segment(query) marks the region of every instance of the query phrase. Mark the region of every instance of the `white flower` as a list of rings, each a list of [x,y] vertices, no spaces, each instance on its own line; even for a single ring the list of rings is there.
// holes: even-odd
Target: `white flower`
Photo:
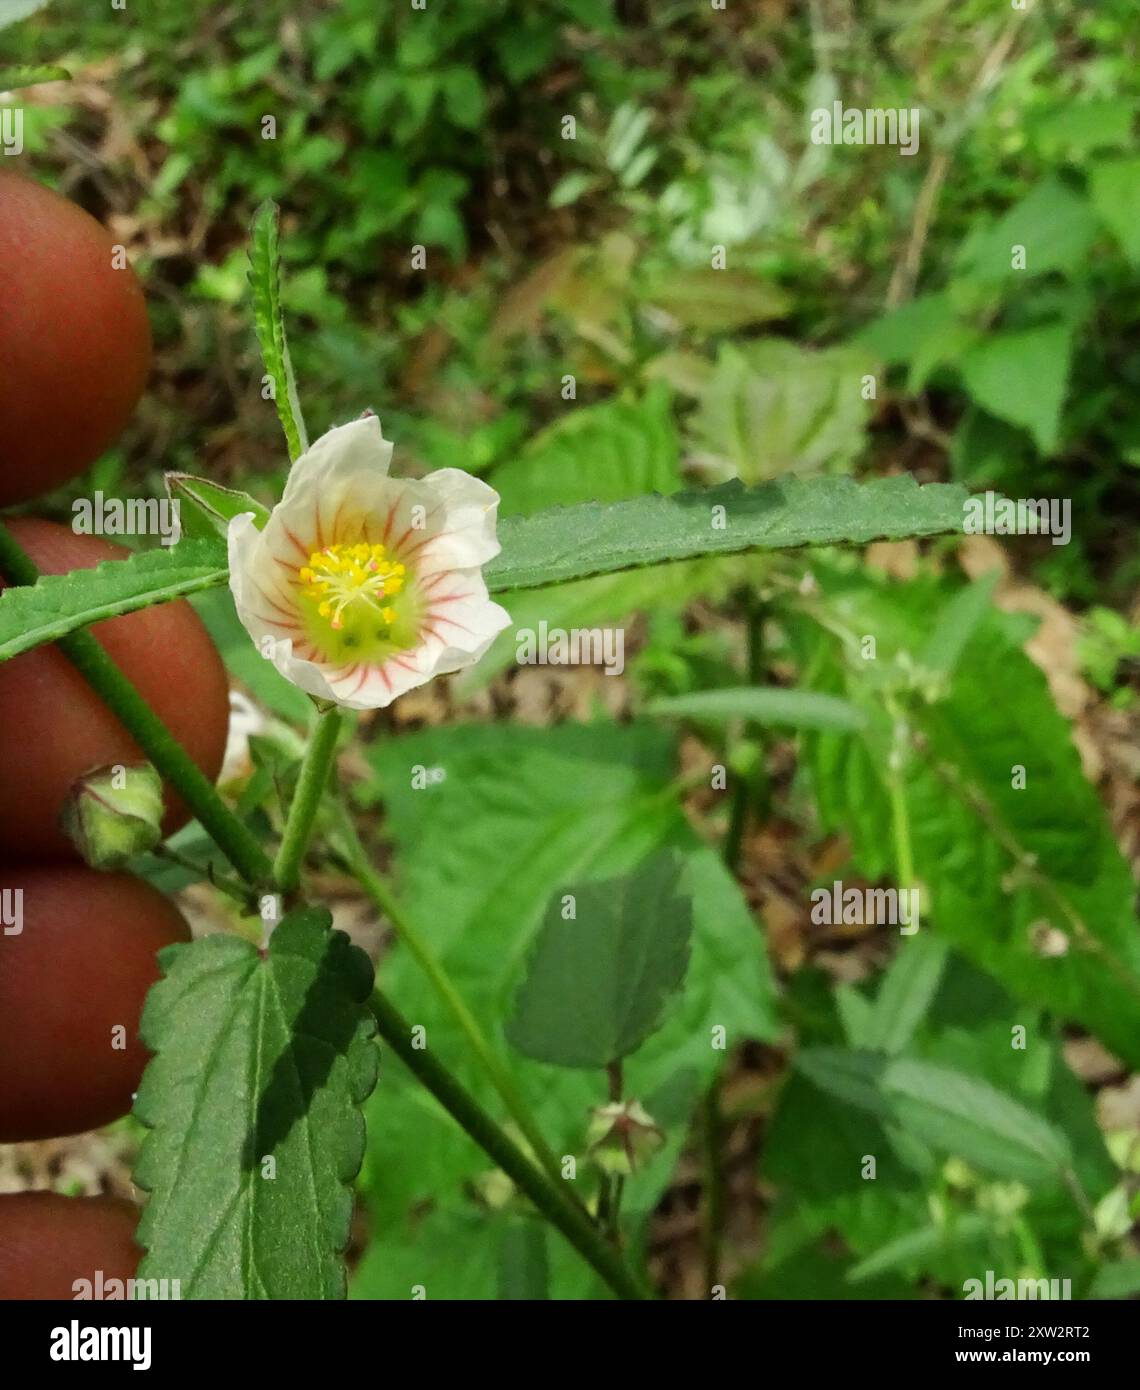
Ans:
[[[325,433],[294,464],[281,499],[260,531],[251,512],[232,518],[228,528],[230,583],[239,617],[256,644],[286,678],[315,697],[354,709],[381,707],[433,677],[474,664],[511,619],[489,596],[480,568],[500,552],[495,533],[498,493],[459,469],[442,469],[420,480],[391,478],[388,472],[392,451],[373,415]]]

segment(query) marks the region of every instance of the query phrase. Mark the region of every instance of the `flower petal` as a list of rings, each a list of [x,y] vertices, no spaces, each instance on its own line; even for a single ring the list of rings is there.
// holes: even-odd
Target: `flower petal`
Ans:
[[[282,500],[286,501],[296,492],[320,484],[321,488],[343,482],[350,484],[388,475],[393,449],[392,443],[384,440],[379,419],[374,415],[368,415],[345,425],[334,428],[319,438],[293,465],[286,483]]]

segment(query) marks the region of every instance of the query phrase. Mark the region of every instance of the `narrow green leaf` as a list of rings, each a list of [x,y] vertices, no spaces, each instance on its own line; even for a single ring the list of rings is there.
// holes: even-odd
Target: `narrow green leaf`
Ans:
[[[499,526],[502,553],[485,568],[488,585],[492,591],[531,587],[701,555],[897,539],[962,531],[966,490],[948,483],[919,486],[909,474],[859,484],[848,478],[786,478],[746,489],[738,480],[710,489],[683,492],[667,497],[652,495],[606,505],[590,503],[544,511],[526,518],[505,518]]]
[[[65,80],[70,80],[71,74],[67,69],[58,65],[19,65],[8,67],[0,67],[0,92],[8,92],[42,83]]]
[[[360,1106],[375,1085],[377,1062],[372,1019],[365,1006],[373,976],[368,960],[342,933],[330,931],[328,911],[303,909],[288,915],[271,935],[267,954],[233,935],[212,935],[159,953],[165,976],[151,991],[143,1015],[141,1034],[153,1052],[134,1109],[148,1129],[134,1178],[151,1195],[138,1232],[146,1252],[139,1277],[178,1279],[183,1299],[315,1299],[343,1297],[346,1283],[340,1253],[347,1243],[353,1196],[347,1187],[360,1167],[365,1139]]]
[[[861,1045],[892,1054],[900,1052],[908,1046],[937,993],[948,952],[945,944],[928,933],[901,938],[895,958],[883,978],[866,1028],[861,1039]]]
[[[860,1261],[849,1270],[846,1277],[849,1283],[859,1283],[879,1276],[884,1273],[924,1261],[984,1236],[991,1226],[990,1218],[974,1213],[967,1213],[946,1227],[931,1224],[908,1233],[891,1241]]]
[[[950,1067],[913,1059],[832,1047],[802,1048],[794,1063],[819,1088],[940,1151],[953,1154],[997,1176],[1034,1182],[1057,1178],[1072,1159],[1067,1139],[1058,1129],[1003,1092],[977,1078]]]
[[[258,527],[263,528],[270,511],[247,493],[221,486],[208,480],[188,474],[170,472],[165,475],[165,484],[170,500],[177,502],[181,534],[187,537],[203,537],[226,536],[230,519],[244,513],[253,512]]]
[[[654,855],[625,878],[578,885],[551,898],[506,1035],[517,1050],[534,1059],[568,1067],[600,1068],[635,1051],[660,1024],[666,1001],[681,985],[688,962],[692,920],[692,900],[676,895],[681,860],[669,851]]]
[[[919,659],[919,664],[925,668],[946,676],[952,675],[966,647],[984,620],[989,609],[993,592],[1000,577],[1000,572],[994,569],[958,592],[941,610],[933,631]]]
[[[255,325],[264,364],[273,383],[276,407],[287,441],[290,457],[293,461],[309,447],[288,348],[280,295],[279,208],[271,199],[262,203],[255,214],[251,229],[249,280],[252,288]]]
[[[857,731],[867,722],[863,711],[842,698],[808,690],[745,686],[695,692],[653,700],[646,706],[648,714],[711,720],[721,722],[742,718],[763,725],[776,725],[797,728]]]
[[[9,587],[0,594],[0,663],[43,643],[54,641],[72,631],[100,621],[190,594],[226,581],[225,549],[218,541],[188,540],[173,547],[136,553],[123,560],[107,561],[92,569],[81,569],[62,576],[44,576],[34,585]]]

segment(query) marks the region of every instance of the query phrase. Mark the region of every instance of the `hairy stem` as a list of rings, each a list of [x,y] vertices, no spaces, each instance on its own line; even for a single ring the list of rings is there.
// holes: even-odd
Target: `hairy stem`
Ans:
[[[554,1180],[529,1161],[521,1150],[439,1061],[427,1050],[413,1047],[411,1026],[378,988],[369,1001],[381,1037],[472,1139],[492,1158],[549,1222],[557,1228],[621,1299],[642,1300],[649,1296],[619,1255],[562,1187],[562,1179]]]
[[[287,816],[283,836],[273,866],[273,875],[276,886],[283,895],[293,892],[298,886],[302,864],[322,797],[327,787],[343,718],[340,710],[334,707],[319,714],[302,762],[299,778]]]

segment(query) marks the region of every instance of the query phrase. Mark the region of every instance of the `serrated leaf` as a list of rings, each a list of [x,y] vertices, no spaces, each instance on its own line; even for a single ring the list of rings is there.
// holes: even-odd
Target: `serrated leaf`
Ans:
[[[43,64],[45,65],[19,65],[8,67],[0,67],[0,92],[10,92],[42,83],[65,80],[70,80],[71,73],[65,68],[58,65]],[[0,18],[0,27],[4,24]]]
[[[187,540],[171,548],[137,552],[122,560],[106,561],[92,569],[79,569],[62,576],[45,575],[34,585],[9,587],[0,594],[0,663],[84,626],[201,591],[227,580],[225,549],[218,541]]]
[[[1057,1128],[987,1082],[945,1066],[906,1057],[888,1057],[874,1052],[815,1046],[798,1052],[794,1065],[823,1090],[944,1153],[953,1154],[997,1176],[1033,1182],[1057,1178],[1072,1160],[1066,1137]]]
[[[275,402],[292,461],[308,448],[308,441],[298,396],[288,347],[280,294],[279,209],[271,199],[260,205],[253,219],[249,257],[249,278],[253,296],[255,325],[264,365],[274,384]]]
[[[247,493],[215,484],[209,480],[188,474],[168,472],[164,479],[167,492],[172,501],[177,501],[181,532],[183,536],[196,538],[226,536],[230,519],[245,513],[253,513],[257,527],[263,528],[270,512]]]
[[[694,692],[655,699],[646,706],[647,714],[719,721],[742,719],[761,725],[787,726],[796,729],[858,730],[866,723],[866,716],[862,710],[847,700],[816,691],[773,687],[746,686]]]
[[[344,1296],[345,1277],[340,1255],[347,1243],[352,1200],[348,1186],[360,1166],[365,1138],[360,1106],[375,1085],[377,1066],[373,1020],[365,1007],[372,981],[371,965],[342,933],[330,931],[328,911],[303,909],[287,915],[271,935],[267,954],[234,936],[212,935],[159,953],[165,976],[152,990],[143,1013],[142,1036],[155,1055],[146,1070],[134,1111],[149,1131],[140,1152],[134,1180],[151,1195],[138,1230],[146,1252],[139,1277],[179,1279],[183,1299],[324,1299]]]
[[[747,489],[737,480],[713,488],[677,493],[669,497],[652,495],[606,505],[590,503],[544,511],[528,518],[505,518],[498,530],[503,552],[484,569],[491,591],[537,586],[702,555],[896,539],[962,531],[966,490],[946,483],[919,486],[909,474],[858,484],[847,478],[786,478]]]
[[[653,856],[627,877],[566,887],[552,896],[505,1034],[515,1049],[536,1060],[573,1068],[603,1067],[634,1052],[660,1024],[667,999],[681,986],[688,960],[692,921],[692,902],[676,893],[681,864],[673,853],[666,852]],[[563,907],[572,898],[574,915],[567,918]]]

